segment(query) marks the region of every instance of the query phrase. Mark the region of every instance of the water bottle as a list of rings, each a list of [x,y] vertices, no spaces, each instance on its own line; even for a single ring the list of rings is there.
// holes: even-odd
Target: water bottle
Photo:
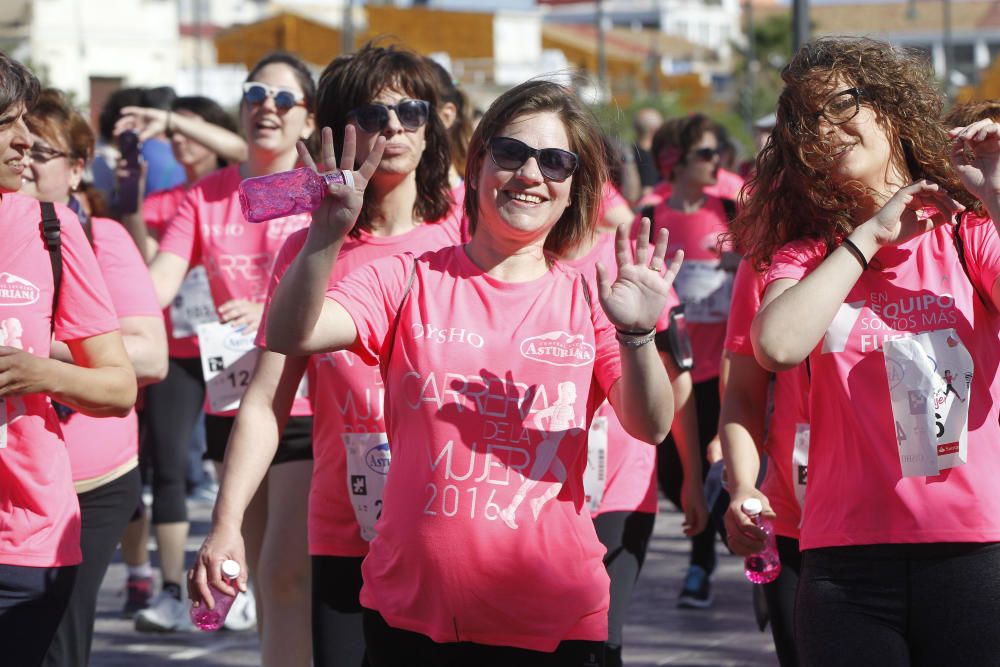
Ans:
[[[319,207],[328,191],[327,186],[332,183],[353,185],[353,173],[337,170],[321,174],[309,168],[303,167],[294,170],[245,179],[238,186],[240,206],[246,221],[256,223],[297,214],[312,212]]]
[[[190,610],[191,619],[195,626],[204,631],[217,631],[222,627],[236,596],[227,594],[210,585],[209,587],[214,601],[214,608],[210,610],[204,600],[199,607],[192,606]],[[221,567],[223,579],[239,592],[236,581],[241,571],[239,564],[233,560],[225,560]]]
[[[747,579],[754,584],[765,584],[774,581],[780,573],[781,565],[777,549],[773,526],[769,520],[762,516],[762,502],[756,498],[749,498],[741,504],[742,511],[753,520],[754,524],[766,532],[765,548],[760,552],[745,557],[745,574]]]

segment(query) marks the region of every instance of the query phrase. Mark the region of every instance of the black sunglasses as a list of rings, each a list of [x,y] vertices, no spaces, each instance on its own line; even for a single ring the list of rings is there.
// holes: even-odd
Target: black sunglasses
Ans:
[[[296,106],[305,106],[304,96],[288,89],[276,88],[257,82],[244,82],[243,87],[243,98],[248,104],[255,105],[261,104],[269,97],[273,98],[275,106],[281,112],[287,111]]]
[[[692,155],[706,162],[711,160],[719,156],[721,152],[718,148],[702,147],[692,151]]]
[[[518,169],[531,158],[535,159],[543,176],[551,181],[562,182],[574,174],[579,164],[579,156],[573,152],[561,149],[553,148],[536,149],[516,139],[508,137],[493,137],[489,142],[490,155],[495,165],[502,169],[513,171]]]
[[[348,112],[347,119],[354,119],[358,126],[367,133],[381,132],[389,122],[389,112],[394,110],[401,125],[407,130],[416,130],[427,123],[430,111],[430,103],[423,100],[405,99],[393,105],[375,103],[362,106]]]
[[[824,118],[832,125],[841,125],[853,119],[859,112],[861,99],[865,94],[862,88],[853,87],[834,94],[830,96],[819,111],[815,115],[816,119]]]

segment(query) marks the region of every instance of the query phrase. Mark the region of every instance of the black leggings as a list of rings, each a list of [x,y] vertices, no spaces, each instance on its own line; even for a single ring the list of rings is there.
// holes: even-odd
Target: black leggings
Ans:
[[[79,568],[68,606],[43,663],[48,667],[62,666],[75,667],[89,664],[99,590],[115,550],[141,496],[141,484],[138,468],[134,468],[123,476],[95,489],[79,495],[82,516],[81,545],[83,560]]]
[[[312,626],[313,658],[315,667],[367,667],[362,619],[362,609],[359,599],[362,583],[361,571],[362,557],[312,556]]]
[[[703,480],[708,471],[706,456],[707,446],[717,433],[720,409],[719,377],[694,384],[693,393],[697,410],[698,433],[702,462]],[[659,449],[657,472],[660,488],[665,497],[678,509],[682,509],[681,494],[683,479],[683,471],[673,436],[669,435]],[[711,520],[702,532],[691,538],[690,564],[701,566],[709,575],[714,571],[716,564],[715,539],[715,528]]]
[[[804,551],[796,607],[796,634],[800,663],[809,667],[855,667],[862,664],[883,667],[937,667],[945,664],[966,667],[994,667],[1000,660],[1000,632],[996,629],[1000,613],[1000,543],[980,544],[948,544],[857,545]]]
[[[562,641],[553,654],[512,647],[477,644],[469,642],[437,643],[422,634],[390,627],[379,613],[365,608],[363,612],[364,631],[369,660],[374,667],[508,667],[603,667],[604,642],[582,641]]]
[[[0,564],[0,662],[5,665],[15,665],[19,667],[36,667],[41,664],[71,595],[78,566],[52,567],[27,567]]]
[[[594,523],[598,538],[607,549],[604,561],[610,580],[609,637],[606,644],[605,659],[606,667],[622,667],[623,628],[626,614],[632,598],[633,590],[643,564],[655,523],[655,514],[639,512],[609,512],[594,517]]]
[[[781,572],[776,580],[762,587],[766,601],[772,634],[780,667],[797,667],[799,663],[796,654],[794,627],[795,602],[801,567],[801,557],[798,540],[778,535],[776,539],[781,566]]]
[[[188,522],[186,502],[188,459],[191,438],[204,402],[205,388],[200,359],[170,358],[168,374],[164,381],[146,387],[145,418],[144,461],[149,460],[152,472],[152,524]]]

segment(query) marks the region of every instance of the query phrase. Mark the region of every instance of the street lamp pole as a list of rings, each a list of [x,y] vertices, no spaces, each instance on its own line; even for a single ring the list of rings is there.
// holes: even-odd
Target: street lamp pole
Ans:
[[[942,0],[942,32],[944,55],[944,89],[946,97],[949,102],[954,98],[954,88],[951,74],[955,64],[954,49],[954,42],[952,32],[951,0]]]
[[[603,0],[597,0],[596,6],[597,50],[598,83],[602,101],[607,90],[607,68],[606,45],[606,32],[604,5]]]
[[[810,38],[809,0],[793,0],[793,53],[798,51]]]

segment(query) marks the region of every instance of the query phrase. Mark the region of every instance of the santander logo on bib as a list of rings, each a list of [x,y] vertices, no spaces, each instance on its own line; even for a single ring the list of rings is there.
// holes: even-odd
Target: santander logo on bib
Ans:
[[[9,306],[24,306],[34,304],[40,298],[40,289],[29,281],[7,272],[1,272],[0,277],[0,305]]]
[[[556,366],[571,366],[575,367],[584,366],[593,362],[595,357],[595,349],[593,345],[585,341],[582,335],[573,335],[560,331],[554,331],[524,339],[520,346],[520,352],[525,358]]]

